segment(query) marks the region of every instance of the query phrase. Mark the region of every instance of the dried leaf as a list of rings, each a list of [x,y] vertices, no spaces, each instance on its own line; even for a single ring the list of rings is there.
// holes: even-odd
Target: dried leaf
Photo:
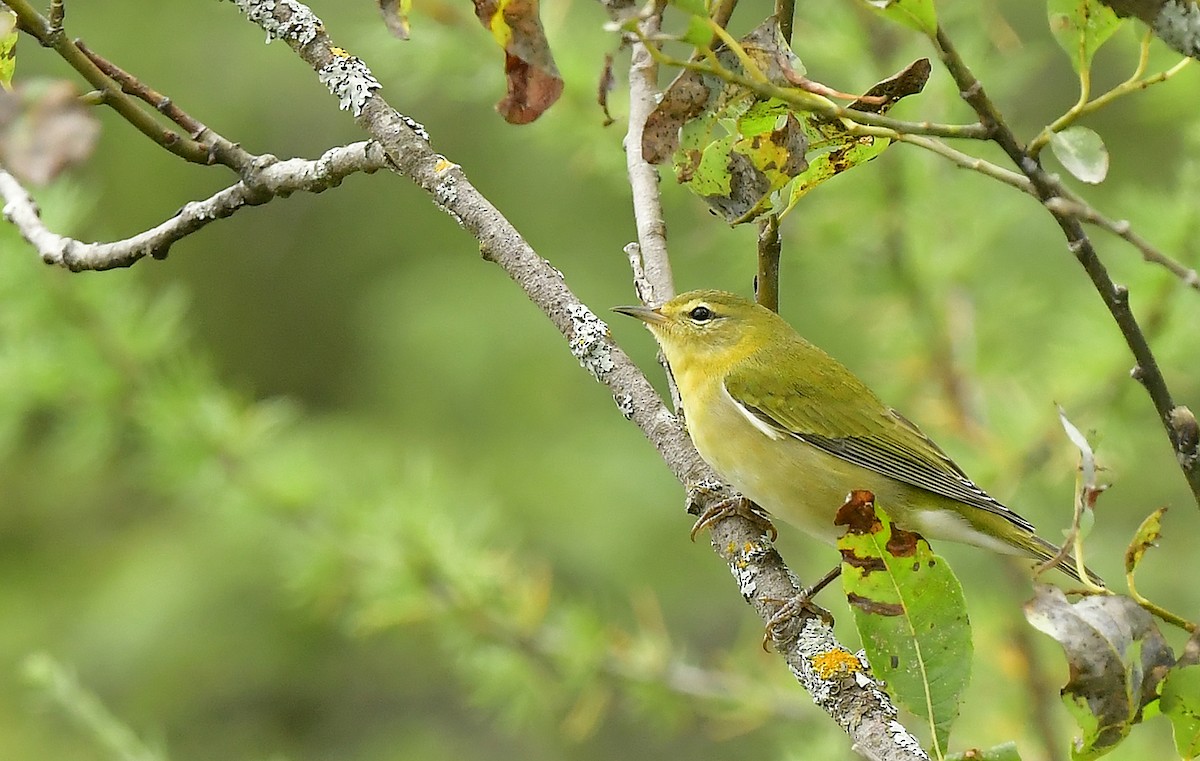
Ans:
[[[378,4],[389,32],[401,40],[408,40],[410,36],[408,17],[411,11],[412,0],[378,0]]]
[[[508,94],[495,106],[507,122],[514,124],[526,124],[535,120],[558,100],[563,88],[563,81],[557,69],[540,20],[538,0],[474,0],[476,15],[504,50]]]
[[[100,130],[99,124],[88,107],[79,102],[77,89],[70,82],[41,80],[26,83],[11,92],[0,92],[0,161],[19,178],[32,184],[41,185],[48,183],[65,170],[86,160],[94,149]]]
[[[798,196],[794,189],[788,208],[805,192],[838,173],[876,156],[887,144],[886,140],[851,136],[840,122],[827,120],[775,98],[763,99],[747,88],[724,81],[716,75],[687,70],[676,78],[646,122],[642,143],[643,156],[649,163],[661,163],[672,157],[677,180],[705,200],[711,208],[732,224],[747,222],[783,203],[778,198],[791,181],[801,177],[804,187]],[[725,46],[716,49],[716,57],[723,68],[745,76],[760,76],[783,88],[804,81],[802,64],[788,46],[772,16],[738,42],[750,64]],[[904,96],[920,91],[928,77],[929,63],[924,58],[872,89],[870,104],[861,100],[857,105],[880,114]]]
[[[938,749],[945,750],[951,724],[958,714],[960,696],[969,681],[972,650],[970,631],[962,589],[947,563],[919,535],[894,527],[883,509],[877,509],[871,492],[855,491],[838,512],[835,524],[849,527],[837,544],[842,556],[842,581],[872,669],[901,705],[929,722]]]
[[[1092,595],[1072,605],[1058,588],[1037,584],[1034,599],[1025,605],[1025,614],[1031,625],[1057,640],[1064,649],[1070,668],[1070,678],[1062,691],[1063,700],[1083,731],[1075,741],[1072,756],[1076,759],[1095,759],[1115,747],[1141,719],[1143,708],[1157,697],[1157,686],[1175,660],[1151,616],[1129,597]]]
[[[602,126],[609,126],[615,122],[609,111],[608,104],[608,96],[614,87],[613,62],[613,58],[612,54],[606,54],[603,67],[597,89],[597,103],[601,108],[605,118]]]
[[[1127,574],[1132,575],[1145,553],[1150,547],[1155,546],[1161,534],[1161,521],[1168,507],[1161,507],[1150,514],[1141,524],[1125,553],[1125,568]]]

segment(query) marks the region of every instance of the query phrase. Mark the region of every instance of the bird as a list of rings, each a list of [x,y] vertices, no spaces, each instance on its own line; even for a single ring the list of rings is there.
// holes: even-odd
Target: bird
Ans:
[[[911,421],[887,405],[844,365],[805,339],[778,314],[742,296],[719,290],[696,290],[680,294],[660,306],[621,306],[613,311],[641,320],[654,336],[675,380],[690,437],[701,458],[723,479],[762,510],[832,545],[841,533],[833,518],[852,490],[868,490],[897,526],[930,539],[961,542],[1005,554],[1022,555],[1045,562],[1058,557],[1057,567],[1077,581],[1083,582],[1074,557],[1037,535],[1033,524],[977,486],[952,459]],[[1089,583],[1104,586],[1099,577],[1085,568]]]

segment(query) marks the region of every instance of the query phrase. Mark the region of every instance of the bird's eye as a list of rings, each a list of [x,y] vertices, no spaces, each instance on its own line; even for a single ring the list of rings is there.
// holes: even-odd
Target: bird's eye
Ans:
[[[711,320],[714,316],[714,314],[711,309],[704,305],[700,305],[693,308],[687,315],[694,321],[700,323]]]

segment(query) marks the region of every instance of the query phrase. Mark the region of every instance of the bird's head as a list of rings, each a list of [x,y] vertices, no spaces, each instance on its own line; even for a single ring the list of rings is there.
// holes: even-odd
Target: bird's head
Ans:
[[[676,372],[685,367],[699,364],[715,370],[722,370],[756,350],[780,321],[774,313],[748,299],[728,292],[713,290],[698,290],[684,293],[655,308],[640,306],[615,307],[613,311],[634,317],[644,322],[656,338],[668,362]]]

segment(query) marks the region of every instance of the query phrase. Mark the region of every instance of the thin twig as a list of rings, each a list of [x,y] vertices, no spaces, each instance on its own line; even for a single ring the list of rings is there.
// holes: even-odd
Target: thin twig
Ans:
[[[1114,284],[1077,217],[1047,207],[1066,237],[1068,247],[1081,264],[1117,325],[1136,362],[1133,375],[1145,388],[1157,412],[1177,456],[1177,460],[1196,501],[1200,506],[1200,458],[1194,448],[1187,450],[1171,421],[1176,413],[1176,405],[1151,349],[1129,305],[1129,289]],[[933,40],[939,56],[958,85],[961,97],[975,110],[981,121],[990,131],[993,139],[1031,182],[1036,195],[1043,203],[1069,194],[1056,179],[1050,176],[1019,142],[980,83],[959,55],[945,31],[939,27]]]
[[[0,196],[4,201],[4,216],[17,227],[22,236],[39,252],[44,262],[76,271],[110,269],[130,266],[145,257],[164,258],[172,244],[215,221],[229,216],[241,209],[298,191],[317,192],[336,186],[348,175],[358,172],[370,173],[387,166],[387,158],[377,142],[360,142],[332,149],[314,161],[299,159],[280,161],[268,156],[247,173],[247,178],[206,199],[186,204],[173,216],[159,225],[127,239],[108,243],[87,243],[53,233],[42,222],[36,205],[28,193],[12,175],[0,169]]]
[[[61,27],[63,14],[61,1],[51,5],[52,18],[43,17],[27,0],[6,0],[6,4],[17,16],[20,29],[35,37],[42,45],[53,49],[97,91],[97,99],[110,107],[139,131],[170,152],[190,162],[202,164],[221,163],[240,173],[250,168],[258,158],[209,130],[204,131],[204,141],[163,127],[154,116],[139,105],[136,99],[126,92],[121,83],[108,74],[86,53],[82,44],[67,37]],[[132,76],[114,67],[131,83],[137,81]]]
[[[1145,261],[1160,265],[1180,279],[1187,286],[1200,291],[1200,276],[1196,269],[1188,267],[1161,251],[1132,230],[1131,224],[1125,220],[1120,221],[1109,219],[1089,205],[1075,198],[1070,199],[1059,196],[1045,201],[1045,206],[1053,212],[1063,214],[1097,226],[1121,238],[1140,251]]]
[[[658,305],[670,299],[675,292],[667,245],[667,233],[659,188],[660,178],[657,168],[645,160],[642,149],[644,125],[656,105],[658,67],[645,42],[636,39],[632,44],[629,74],[630,100],[627,133],[624,142],[627,172],[630,182],[641,267],[648,292],[638,294],[646,304]],[[659,14],[652,14],[640,22],[643,39],[656,33],[660,19]]]
[[[758,303],[767,308],[777,312],[779,308],[779,273],[781,249],[781,239],[778,215],[773,213],[765,216],[759,223],[759,231],[757,241],[757,273],[755,279],[755,296]]]

